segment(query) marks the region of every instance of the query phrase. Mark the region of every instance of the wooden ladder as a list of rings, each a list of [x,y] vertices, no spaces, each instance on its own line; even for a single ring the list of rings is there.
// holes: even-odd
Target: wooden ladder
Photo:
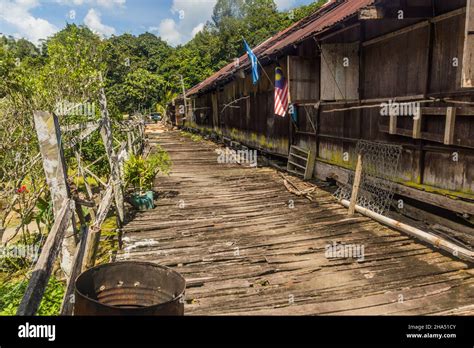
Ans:
[[[312,178],[315,162],[315,157],[312,151],[296,146],[292,145],[290,149],[289,158],[288,156],[287,172],[300,176],[304,178],[304,180],[308,180]]]

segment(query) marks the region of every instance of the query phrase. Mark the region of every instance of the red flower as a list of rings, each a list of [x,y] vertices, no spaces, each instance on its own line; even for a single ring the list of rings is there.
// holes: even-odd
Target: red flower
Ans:
[[[17,190],[17,192],[21,194],[23,193],[27,193],[29,192],[26,186],[24,184],[22,187]]]

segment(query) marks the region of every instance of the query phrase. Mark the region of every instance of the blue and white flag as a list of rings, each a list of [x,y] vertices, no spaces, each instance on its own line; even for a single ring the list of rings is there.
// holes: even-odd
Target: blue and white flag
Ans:
[[[245,49],[247,53],[252,66],[252,73],[253,83],[254,85],[258,83],[259,78],[258,63],[258,59],[256,55],[255,55],[245,39],[243,39]]]

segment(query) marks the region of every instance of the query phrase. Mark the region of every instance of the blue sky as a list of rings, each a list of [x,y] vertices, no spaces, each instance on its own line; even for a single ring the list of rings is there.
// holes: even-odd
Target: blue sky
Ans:
[[[160,36],[172,45],[182,44],[190,40],[202,27],[206,21],[210,19],[214,5],[217,0],[0,0],[0,33],[4,35],[11,35],[18,38],[24,37],[36,43],[63,28],[67,22],[86,25],[103,37],[125,33],[138,34],[148,31]],[[290,9],[296,6],[313,2],[313,0],[275,0],[280,10]]]

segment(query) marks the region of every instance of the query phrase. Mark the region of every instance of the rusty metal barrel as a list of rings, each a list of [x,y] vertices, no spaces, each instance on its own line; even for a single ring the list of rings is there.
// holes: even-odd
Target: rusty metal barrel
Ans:
[[[120,262],[98,266],[90,269],[78,276],[75,285],[75,298],[74,315],[79,316],[184,316],[184,299],[186,283],[184,278],[178,273],[169,268],[152,263],[140,262]]]

